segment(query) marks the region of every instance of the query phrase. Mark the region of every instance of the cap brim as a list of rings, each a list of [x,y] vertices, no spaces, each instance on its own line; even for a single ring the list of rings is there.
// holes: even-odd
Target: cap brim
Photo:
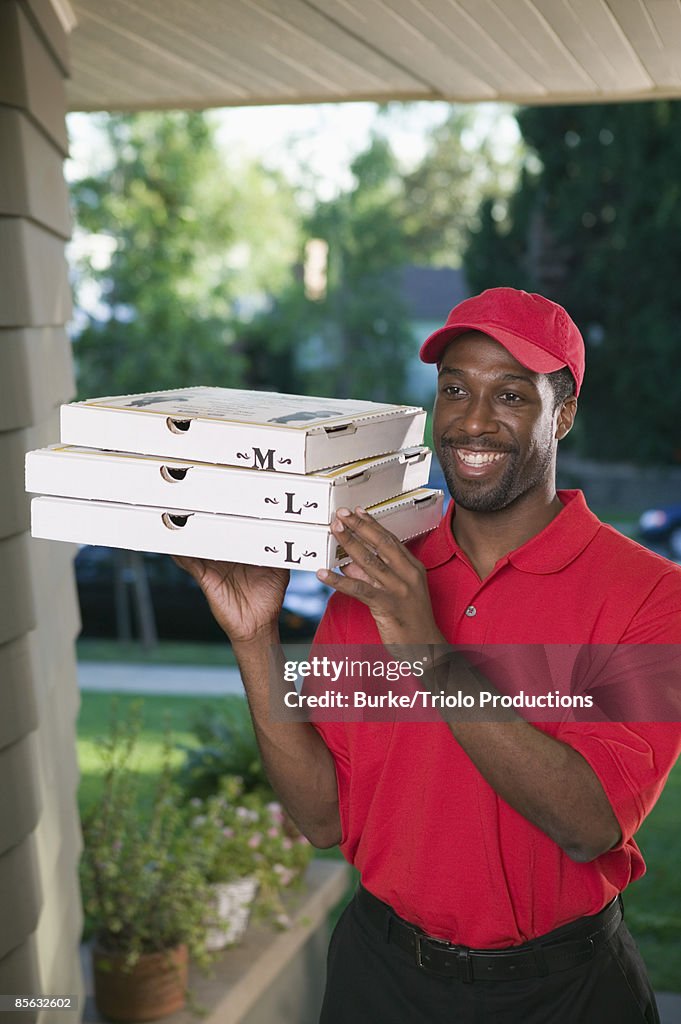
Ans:
[[[499,343],[524,367],[538,373],[549,373],[568,365],[563,361],[524,339],[495,325],[469,324],[458,323],[445,326],[432,333],[423,344],[420,350],[420,359],[426,363],[438,363],[449,343],[457,337],[469,331],[475,331],[486,335]]]

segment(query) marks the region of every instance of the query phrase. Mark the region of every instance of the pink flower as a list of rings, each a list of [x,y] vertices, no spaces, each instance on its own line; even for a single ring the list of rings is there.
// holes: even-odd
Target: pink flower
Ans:
[[[271,838],[277,838],[279,835],[279,830],[276,826],[271,826],[267,831],[267,835]]]
[[[233,828],[229,827],[225,827],[222,829],[222,833],[225,838],[230,838],[234,837],[235,833]]]
[[[293,845],[293,841],[288,837],[284,837],[282,841],[282,845],[284,850],[288,851],[292,849]]]
[[[272,869],[277,875],[282,886],[288,886],[295,876],[294,872],[290,869],[280,864],[275,864]]]
[[[255,849],[259,847],[262,841],[262,833],[257,832],[250,837],[248,841],[248,845],[251,849]]]
[[[271,802],[266,805],[266,809],[269,813],[272,820],[278,824],[282,824],[284,819],[283,809],[281,804],[277,802]]]
[[[238,806],[235,811],[236,815],[241,821],[248,822],[256,822],[258,819],[258,813],[243,806]]]

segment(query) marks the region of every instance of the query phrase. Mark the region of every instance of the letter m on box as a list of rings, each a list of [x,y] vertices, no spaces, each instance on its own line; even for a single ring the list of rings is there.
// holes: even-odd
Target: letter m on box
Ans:
[[[253,447],[254,459],[252,468],[267,470],[275,470],[274,461],[275,449],[268,449],[265,454],[259,447]]]

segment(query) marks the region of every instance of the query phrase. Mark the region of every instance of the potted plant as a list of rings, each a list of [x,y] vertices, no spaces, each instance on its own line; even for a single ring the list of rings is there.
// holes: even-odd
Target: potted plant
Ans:
[[[240,776],[225,776],[220,780],[218,792],[204,800],[193,798],[190,802],[190,827],[197,846],[202,846],[207,856],[206,881],[210,884],[213,894],[208,943],[210,949],[218,949],[238,941],[247,927],[250,907],[257,894],[256,910],[274,918],[277,924],[284,927],[289,923],[281,898],[282,891],[299,881],[312,853],[312,846],[301,836],[295,839],[287,834],[284,814],[280,804],[255,791],[245,794],[243,780]]]
[[[206,849],[196,844],[186,826],[184,810],[172,780],[170,758],[173,747],[166,736],[162,770],[150,806],[145,808],[139,797],[138,779],[133,763],[140,727],[140,714],[137,706],[126,724],[115,719],[110,737],[103,742],[102,752],[106,768],[101,796],[84,817],[82,874],[84,906],[94,933],[93,966],[96,1005],[103,1016],[118,1021],[141,1021],[159,1018],[184,1006],[187,998],[187,963],[189,955],[202,966],[210,962],[206,944],[205,906],[209,897],[206,880]]]
[[[217,711],[211,707],[204,708],[193,718],[192,729],[199,744],[177,744],[185,758],[175,778],[188,798],[206,798],[218,792],[224,776],[237,776],[242,780],[243,793],[255,793],[267,802],[273,802],[275,797],[263,766],[250,714],[245,701],[240,698],[233,698]],[[301,835],[286,810],[281,810],[285,831],[293,839]]]

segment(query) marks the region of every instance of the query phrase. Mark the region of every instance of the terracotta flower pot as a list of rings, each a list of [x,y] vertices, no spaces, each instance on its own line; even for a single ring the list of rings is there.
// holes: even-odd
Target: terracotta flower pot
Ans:
[[[143,954],[131,970],[125,970],[125,955],[111,953],[98,946],[94,947],[92,953],[95,999],[98,1010],[105,1017],[113,1021],[138,1022],[158,1019],[183,1008],[185,1004],[188,975],[188,951],[186,945],[179,945],[173,949],[162,952]]]

